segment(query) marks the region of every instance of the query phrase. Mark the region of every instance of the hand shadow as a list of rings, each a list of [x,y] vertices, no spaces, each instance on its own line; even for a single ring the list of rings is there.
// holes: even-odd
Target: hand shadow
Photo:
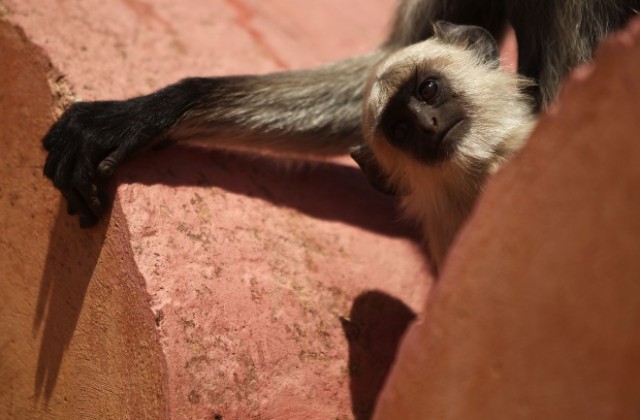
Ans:
[[[42,335],[35,380],[35,397],[37,402],[43,395],[47,404],[51,399],[57,380],[63,358],[75,332],[79,317],[82,310],[87,290],[94,273],[104,243],[108,222],[108,215],[93,229],[80,229],[76,217],[67,216],[65,200],[61,200],[50,238],[45,265],[42,276],[33,324],[33,333],[35,337],[42,328]]]
[[[378,397],[395,359],[397,350],[404,333],[416,316],[410,308],[399,300],[379,291],[368,291],[358,296],[353,303],[349,318],[341,318],[343,329],[349,345],[349,362],[350,388],[352,400],[352,412],[356,420],[367,420],[371,418]]]

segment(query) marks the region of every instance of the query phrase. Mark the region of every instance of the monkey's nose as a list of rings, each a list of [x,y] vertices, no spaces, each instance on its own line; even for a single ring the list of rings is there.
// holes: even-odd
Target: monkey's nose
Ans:
[[[423,114],[418,114],[416,117],[416,123],[421,129],[425,134],[429,134],[433,135],[438,129],[439,124],[439,120],[435,116]]]

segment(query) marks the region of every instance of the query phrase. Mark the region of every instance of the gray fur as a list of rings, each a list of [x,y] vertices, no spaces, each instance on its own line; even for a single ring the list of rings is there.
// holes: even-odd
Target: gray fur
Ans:
[[[185,113],[170,135],[174,140],[196,139],[213,141],[217,146],[250,148],[282,153],[325,155],[345,154],[349,148],[362,142],[360,120],[363,92],[371,67],[386,55],[381,50],[367,55],[309,70],[278,73],[262,76],[229,77],[212,87],[204,98]]]

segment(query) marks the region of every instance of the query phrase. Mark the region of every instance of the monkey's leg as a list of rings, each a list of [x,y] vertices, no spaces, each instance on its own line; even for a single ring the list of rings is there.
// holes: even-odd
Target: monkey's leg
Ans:
[[[349,147],[361,141],[360,123],[361,103],[364,87],[372,66],[385,54],[381,50],[368,55],[314,69],[279,73],[262,76],[247,76],[187,79],[151,94],[123,101],[107,101],[78,103],[69,108],[53,126],[42,141],[49,154],[43,171],[67,199],[70,213],[79,213],[81,226],[93,225],[106,208],[98,178],[109,176],[123,160],[163,139],[180,139],[208,138],[212,145],[309,154],[336,154],[348,152]]]
[[[466,25],[479,26],[489,31],[495,39],[500,39],[504,30],[506,21],[506,11],[505,0],[403,0],[399,6],[394,16],[392,29],[384,45],[393,49],[402,47],[416,43],[433,35],[433,22],[444,21],[460,25]]]
[[[560,1],[546,0],[508,0],[508,10],[509,18],[516,32],[518,44],[519,73],[536,80],[538,85],[532,91],[539,109],[543,108],[555,99],[562,81],[571,69],[590,60],[597,45],[612,32],[624,26],[632,16],[637,15],[640,8],[640,0],[613,0],[605,1],[573,0]]]

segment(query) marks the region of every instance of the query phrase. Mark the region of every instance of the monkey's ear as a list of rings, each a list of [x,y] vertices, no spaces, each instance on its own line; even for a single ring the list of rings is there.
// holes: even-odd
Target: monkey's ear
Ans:
[[[393,196],[397,195],[396,189],[390,185],[388,177],[382,170],[369,146],[365,145],[360,145],[351,149],[351,156],[361,169],[367,180],[375,189],[384,194]]]
[[[458,25],[443,21],[439,21],[434,24],[434,35],[438,38],[447,43],[463,46],[475,52],[486,63],[498,67],[500,57],[498,44],[490,33],[486,30],[478,26],[462,25]]]

